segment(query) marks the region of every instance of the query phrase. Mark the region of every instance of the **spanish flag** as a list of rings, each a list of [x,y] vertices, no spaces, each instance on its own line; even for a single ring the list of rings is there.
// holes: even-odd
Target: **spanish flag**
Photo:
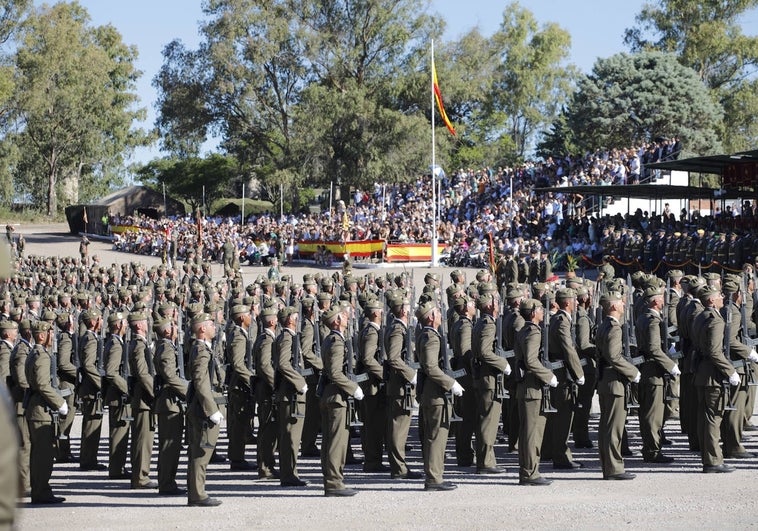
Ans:
[[[440,91],[434,62],[432,59],[432,76],[434,97],[438,107],[441,116],[447,128],[453,136],[456,136],[456,132],[454,128],[445,111],[442,98],[441,91]]]

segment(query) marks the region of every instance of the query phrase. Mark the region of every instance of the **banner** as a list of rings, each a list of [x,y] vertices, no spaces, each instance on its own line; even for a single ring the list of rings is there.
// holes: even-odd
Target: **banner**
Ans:
[[[297,242],[298,248],[298,253],[300,257],[310,257],[318,252],[318,247],[324,247],[331,252],[334,258],[343,259],[345,252],[349,252],[351,257],[369,257],[376,253],[382,253],[384,248],[384,240],[367,240],[340,242],[330,242],[306,240]]]
[[[431,261],[431,244],[428,243],[424,244],[387,244],[386,262],[422,262]],[[445,248],[445,244],[438,244],[438,254],[442,254]]]

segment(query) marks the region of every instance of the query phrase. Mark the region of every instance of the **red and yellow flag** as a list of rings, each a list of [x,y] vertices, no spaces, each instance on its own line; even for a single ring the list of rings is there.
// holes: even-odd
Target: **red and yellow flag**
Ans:
[[[440,92],[435,66],[432,60],[432,73],[433,87],[434,97],[438,107],[439,112],[447,128],[453,136],[456,136],[456,132],[454,128],[445,111],[442,98],[441,91]]]

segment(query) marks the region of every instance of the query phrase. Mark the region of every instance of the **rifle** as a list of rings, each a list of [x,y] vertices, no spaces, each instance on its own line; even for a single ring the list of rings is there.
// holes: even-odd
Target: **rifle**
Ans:
[[[409,323],[406,331],[405,342],[405,348],[403,354],[403,360],[406,365],[415,370],[419,369],[419,364],[414,361],[413,358],[412,346],[414,343],[415,330],[417,325],[415,316]],[[413,386],[410,382],[406,381],[404,385],[405,392],[403,406],[404,410],[408,412],[412,411],[413,407],[413,403],[412,396]]]
[[[751,338],[749,334],[749,330],[747,313],[747,309],[744,300],[740,307],[741,313],[741,342],[752,349],[755,349],[758,344],[758,338]],[[744,366],[745,368],[745,381],[747,386],[758,386],[758,382],[756,379],[752,363],[747,359]],[[749,296],[747,288],[747,280],[743,275],[742,280],[741,289],[744,297]]]
[[[739,387],[739,384],[733,393],[728,378],[722,380],[721,384],[722,388],[722,398],[723,402],[722,411],[733,411],[737,409],[735,404],[737,399]],[[732,362],[730,354],[730,349],[732,318],[732,314],[730,304],[725,304],[724,308],[726,312],[724,342],[724,357],[737,369],[741,360],[736,362]]]
[[[503,313],[501,313],[496,323],[496,335],[495,354],[507,360],[509,358],[513,358],[515,354],[513,349],[507,351],[502,348],[503,340],[503,324],[504,318]],[[500,400],[510,398],[509,392],[505,388],[504,379],[505,381],[505,373],[497,373],[495,387],[495,398]]]
[[[549,359],[549,311],[546,307],[544,311],[542,329],[542,342],[540,354],[540,360],[545,367],[553,371],[552,365]],[[542,389],[541,412],[544,413],[556,413],[557,409],[553,406],[551,396],[550,388],[549,384],[543,384]]]
[[[57,365],[57,353],[53,352],[51,355],[51,368],[50,372],[51,380],[51,385],[59,395],[64,398],[72,394],[72,389],[59,389],[59,383]],[[63,440],[67,440],[68,438],[60,429],[60,415],[58,411],[52,408],[48,408],[52,417],[54,432],[54,441]]]
[[[368,376],[366,373],[354,374],[354,358],[353,339],[352,337],[346,341],[347,350],[346,371],[346,375],[348,379],[356,383],[359,383],[368,380]],[[358,427],[363,425],[358,416],[358,411],[355,405],[355,399],[351,396],[347,396],[347,403],[346,426],[349,430],[350,427]],[[350,324],[349,328],[353,327]]]
[[[131,341],[126,343],[122,351],[122,359],[119,369],[121,377],[125,379],[128,383],[128,393],[121,393],[118,409],[118,419],[119,423],[127,423],[133,421],[133,417],[131,415],[128,407],[129,401],[129,396],[133,391],[133,382],[131,381],[129,363],[128,361],[131,354],[132,345]],[[157,397],[159,393],[154,391],[154,395]],[[158,382],[159,378],[154,381]]]
[[[293,347],[292,366],[301,376],[305,377],[313,374],[313,368],[306,369],[301,367],[301,356],[300,343],[297,335],[293,335]],[[305,418],[305,412],[300,412],[297,398],[297,390],[292,394],[291,401],[293,405],[291,418]],[[302,331],[302,321],[299,324],[300,331]]]
[[[465,376],[468,372],[463,368],[453,371],[451,365],[451,348],[447,340],[448,333],[447,328],[447,321],[443,318],[441,326],[441,348],[443,352],[443,369],[447,375],[455,379]],[[456,404],[456,398],[451,391],[446,391],[445,396],[452,412],[448,421],[451,422],[458,422],[464,419],[457,413],[455,408]],[[445,313],[445,305],[443,302],[442,309],[443,316]],[[445,408],[444,413],[448,409]],[[442,424],[445,424],[444,419]]]
[[[96,342],[97,354],[96,362],[98,371],[101,379],[101,390],[103,389],[105,372],[104,368],[103,351],[103,345],[102,338],[93,332],[93,336]],[[97,391],[95,401],[95,415],[104,415],[104,408],[103,404],[102,391]]]

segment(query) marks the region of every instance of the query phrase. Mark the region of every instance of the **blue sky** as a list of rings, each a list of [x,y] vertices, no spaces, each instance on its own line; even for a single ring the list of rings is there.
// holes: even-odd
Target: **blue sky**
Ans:
[[[137,67],[144,73],[137,86],[142,106],[149,111],[144,127],[149,128],[154,124],[156,92],[150,83],[162,65],[161,51],[165,45],[174,39],[179,39],[192,49],[199,43],[198,21],[203,19],[200,0],[80,0],[80,4],[88,10],[94,25],[113,24],[121,34],[125,43],[137,46],[139,53]],[[572,35],[571,61],[585,72],[590,71],[597,57],[606,57],[625,50],[622,37],[624,30],[634,24],[634,18],[645,2],[638,0],[522,0],[520,4],[532,12],[541,24],[556,22]],[[501,22],[503,10],[510,1],[486,0],[432,0],[430,10],[441,15],[447,22],[445,39],[454,41],[473,27],[478,27],[482,34],[489,35],[495,31]],[[743,18],[743,32],[749,35],[758,35],[758,12],[754,11]],[[146,162],[160,155],[157,147],[149,150],[139,150],[131,162]]]

